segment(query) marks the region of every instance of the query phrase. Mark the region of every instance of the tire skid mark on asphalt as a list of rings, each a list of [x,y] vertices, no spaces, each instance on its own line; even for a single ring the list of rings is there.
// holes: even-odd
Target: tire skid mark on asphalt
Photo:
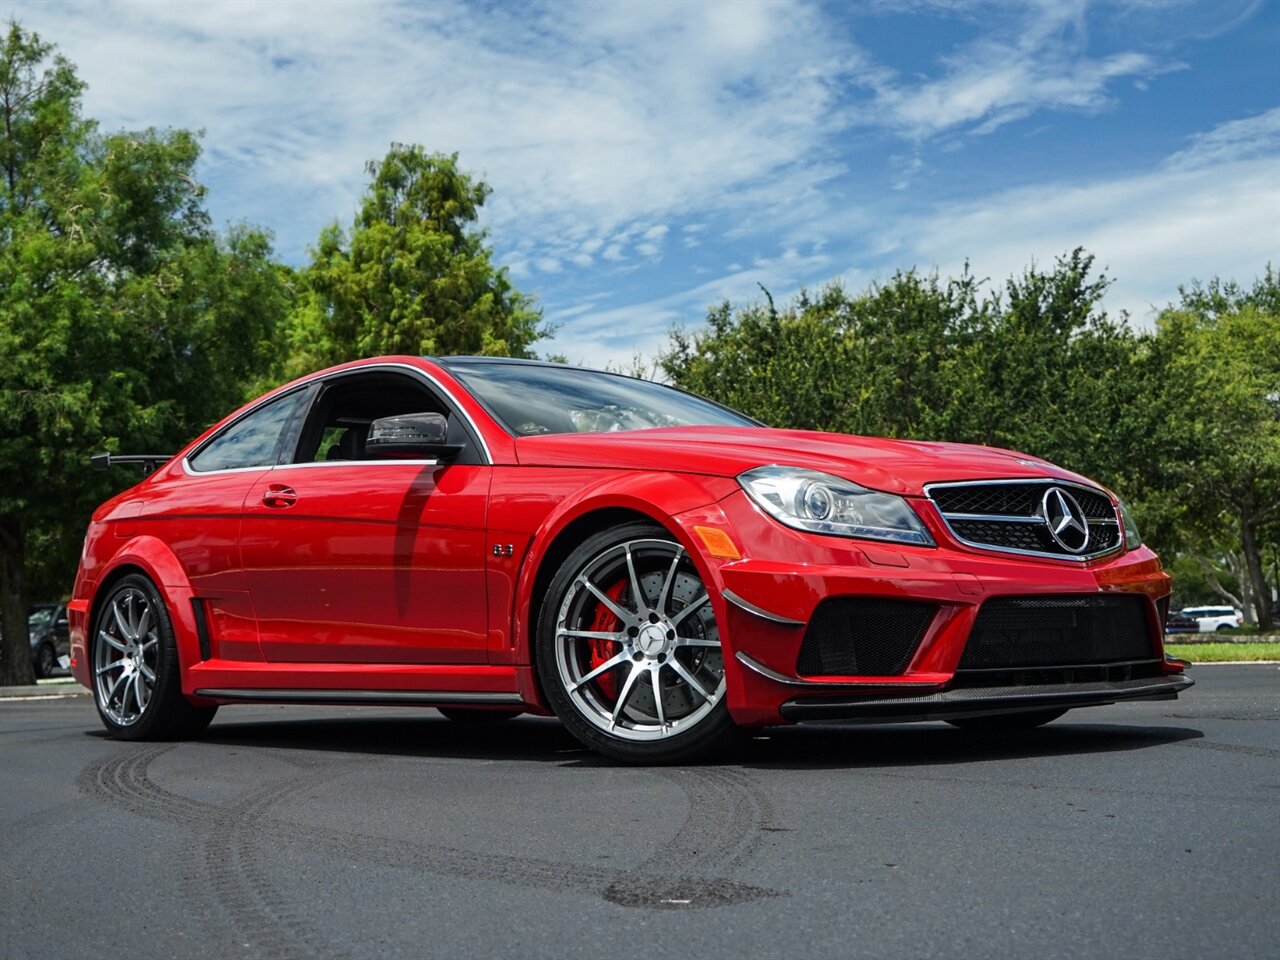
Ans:
[[[636,868],[625,870],[531,858],[491,854],[300,823],[270,813],[293,794],[341,775],[329,765],[266,787],[229,808],[207,804],[165,790],[148,778],[149,765],[177,745],[160,743],[121,753],[87,765],[79,779],[83,792],[145,817],[199,830],[204,836],[187,850],[189,893],[194,897],[211,895],[228,919],[209,932],[225,936],[229,927],[266,957],[337,956],[334,943],[314,944],[314,928],[279,895],[262,865],[261,854],[269,843],[290,842],[356,862],[396,869],[594,896],[625,907],[684,909],[724,906],[780,895],[779,891],[745,884],[724,876],[754,856],[773,814],[767,796],[742,773],[711,770],[661,771],[660,775],[679,786],[689,799],[689,813],[676,835]],[[360,759],[347,762],[347,767],[369,763]]]
[[[242,942],[246,940],[256,956],[283,960],[321,956],[337,959],[343,955],[334,944],[317,937],[315,925],[293,908],[280,894],[264,869],[260,855],[268,840],[263,821],[266,812],[286,797],[327,778],[328,772],[313,771],[266,787],[229,808],[221,808],[213,819],[202,849],[204,874],[219,904],[230,917],[230,925]]]
[[[659,769],[653,773],[680,788],[688,800],[688,813],[677,833],[623,878],[605,888],[605,899],[623,906],[674,909],[730,905],[780,895],[778,891],[753,886],[733,879],[731,874],[746,865],[762,846],[765,830],[772,827],[774,811],[767,795],[746,772],[713,768],[699,769]]]
[[[774,812],[770,800],[761,788],[745,772],[709,768],[705,769],[669,769],[655,771],[658,776],[671,782],[682,790],[688,799],[689,808],[685,821],[675,836],[636,870],[644,871],[648,868],[669,869],[671,862],[698,864],[703,868],[701,872],[724,872],[743,866],[759,850],[765,829],[772,826]]]
[[[330,775],[318,771],[268,786],[231,807],[214,807],[165,790],[149,778],[149,765],[177,745],[160,744],[118,754],[88,765],[79,777],[83,791],[147,818],[201,831],[205,835],[183,849],[183,884],[188,904],[211,898],[228,919],[220,926],[211,914],[201,915],[210,933],[217,935],[232,931],[238,944],[269,960],[314,956],[339,957],[333,944],[317,942],[313,926],[293,911],[274,889],[258,857],[262,846],[260,814],[282,798]]]

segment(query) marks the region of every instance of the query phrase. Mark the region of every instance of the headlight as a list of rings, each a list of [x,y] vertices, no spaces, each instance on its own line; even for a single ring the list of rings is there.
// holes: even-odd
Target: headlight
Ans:
[[[916,515],[903,498],[865,488],[853,482],[807,469],[772,465],[753,469],[740,475],[737,480],[752,500],[777,520],[790,527],[816,533],[932,546],[934,542]]]
[[[1126,552],[1135,549],[1141,545],[1141,537],[1135,522],[1129,510],[1122,501],[1118,504],[1123,525],[1125,548]]]

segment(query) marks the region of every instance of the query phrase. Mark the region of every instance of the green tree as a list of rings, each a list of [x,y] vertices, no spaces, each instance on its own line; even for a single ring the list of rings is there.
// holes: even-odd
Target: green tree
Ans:
[[[1270,266],[1250,290],[1216,280],[1182,289],[1180,301],[1161,313],[1148,360],[1154,435],[1164,451],[1148,484],[1161,492],[1161,508],[1168,537],[1197,557],[1206,571],[1214,557],[1223,557],[1236,576],[1245,611],[1267,629],[1273,625],[1265,563],[1277,550],[1275,539],[1280,522],[1280,278]]]
[[[661,364],[672,382],[737,407],[775,425],[907,438],[952,440],[1018,449],[1108,477],[1123,476],[1128,459],[1116,430],[1140,389],[1130,372],[1139,340],[1122,321],[1111,321],[1099,306],[1110,280],[1092,274],[1093,258],[1078,249],[1058,260],[1050,271],[1033,267],[1007,282],[1000,296],[981,297],[978,282],[968,271],[950,282],[908,270],[853,297],[838,286],[827,287],[814,299],[803,293],[782,311],[756,304],[735,311],[726,303],[711,310],[705,329],[691,335],[676,331]]]
[[[81,112],[82,85],[70,64],[39,38],[11,22],[0,50],[0,444],[0,599],[3,603],[0,684],[31,680],[25,616],[34,574],[41,593],[68,594],[78,546],[91,508],[128,477],[99,477],[88,471],[88,456],[97,449],[161,452],[175,448],[243,398],[246,382],[262,374],[276,325],[287,306],[287,287],[264,234],[243,226],[221,240],[211,229],[194,172],[200,149],[195,138],[182,130],[103,135]]]
[[[335,224],[324,229],[301,278],[303,290],[290,323],[291,356],[285,373],[296,375],[324,365],[377,354],[464,354],[530,356],[530,344],[548,333],[530,299],[511,286],[506,270],[495,266],[483,232],[474,225],[491,188],[458,170],[456,155],[427,154],[422,147],[395,144],[381,162],[370,162],[366,168],[372,179],[351,229],[344,232]]]

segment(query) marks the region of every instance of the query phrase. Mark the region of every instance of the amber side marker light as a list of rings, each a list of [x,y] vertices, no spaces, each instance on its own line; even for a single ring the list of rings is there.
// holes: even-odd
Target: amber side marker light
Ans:
[[[694,526],[694,531],[701,540],[711,556],[726,559],[740,559],[741,555],[738,549],[728,534],[721,530],[714,528],[702,526]]]

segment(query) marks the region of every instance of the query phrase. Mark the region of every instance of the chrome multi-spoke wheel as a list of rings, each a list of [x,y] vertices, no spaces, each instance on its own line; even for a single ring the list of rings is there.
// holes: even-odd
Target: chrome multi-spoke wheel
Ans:
[[[594,748],[629,759],[672,760],[701,752],[731,726],[724,703],[725,671],[719,631],[706,586],[686,551],[657,528],[638,523],[593,537],[567,560],[548,593],[541,634],[540,667],[553,707],[574,733]]]
[[[163,739],[193,736],[205,728],[213,717],[217,707],[194,707],[182,694],[177,649],[170,617],[152,581],[138,574],[129,574],[116,582],[95,606],[91,653],[95,702],[106,729],[120,739]]]
[[[113,594],[99,623],[93,661],[96,698],[101,710],[114,724],[130,727],[142,718],[151,700],[156,683],[156,670],[160,640],[157,621],[150,599],[137,587],[127,587]]]

